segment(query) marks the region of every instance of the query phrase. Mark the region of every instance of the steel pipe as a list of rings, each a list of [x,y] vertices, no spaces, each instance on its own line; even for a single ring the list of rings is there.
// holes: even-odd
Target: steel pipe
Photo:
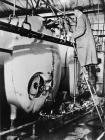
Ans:
[[[36,121],[34,121],[29,123],[28,123],[17,127],[12,129],[1,132],[0,131],[0,136],[2,136],[15,131],[18,130],[23,129],[25,127],[30,126],[36,123]]]

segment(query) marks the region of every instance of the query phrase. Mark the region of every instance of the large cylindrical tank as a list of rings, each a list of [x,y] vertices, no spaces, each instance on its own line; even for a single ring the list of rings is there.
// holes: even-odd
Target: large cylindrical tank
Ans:
[[[5,78],[5,86],[7,98],[8,101],[13,104],[17,106],[21,106],[25,111],[30,111],[29,109],[32,104],[32,100],[30,99],[29,90],[31,90],[32,94],[35,92],[39,92],[39,89],[34,87],[35,85],[39,83],[39,80],[42,80],[42,84],[41,82],[42,87],[40,87],[41,89],[44,85],[44,83],[49,81],[50,82],[46,84],[51,84],[51,80],[53,83],[53,85],[48,85],[51,86],[52,86],[53,93],[53,96],[55,96],[57,91],[58,90],[60,81],[61,73],[60,59],[59,52],[56,46],[35,43],[33,44],[23,46],[19,46],[15,47],[15,49],[13,55],[9,60],[5,62],[4,68]],[[42,104],[40,105],[43,105],[45,98],[45,96],[43,96]],[[37,103],[36,108],[36,110],[39,109],[39,105]],[[27,88],[29,88],[29,83],[31,83],[30,89]],[[39,97],[36,98],[38,101],[38,98],[40,99],[40,95]],[[33,82],[32,80],[33,77]]]
[[[40,109],[44,104],[47,96],[49,100],[53,100],[55,97],[58,91],[58,89],[64,90],[68,90],[69,91],[71,95],[73,95],[74,87],[74,51],[72,47],[65,46],[45,41],[39,40],[32,38],[23,37],[19,35],[13,34],[10,33],[11,39],[11,43],[7,44],[6,46],[10,48],[13,48],[13,52],[12,56],[10,56],[8,60],[5,61],[4,65],[5,87],[7,99],[9,103],[13,104],[22,108],[27,112],[31,111],[36,112],[34,111],[39,111]],[[28,20],[31,23],[31,27],[33,31],[43,32],[44,33],[49,35],[53,34],[43,26],[42,19],[41,19],[37,17],[29,17]],[[43,92],[48,91],[47,95]],[[7,33],[5,32],[4,36]]]
[[[9,33],[12,39],[11,38],[11,43],[7,44],[7,47],[12,48],[13,48],[13,53],[11,57],[6,61],[5,62],[4,66],[5,84],[5,88],[8,102],[21,107],[27,112],[32,111],[34,112],[39,110],[43,105],[46,99],[47,95],[43,95],[41,94],[46,90],[53,95],[48,95],[51,99],[50,100],[55,97],[59,87],[61,76],[61,61],[58,46],[50,42],[38,40],[33,38],[22,37],[19,35]],[[48,30],[43,26],[42,19],[38,17],[29,17],[28,20],[31,24],[31,29],[34,31],[42,32],[48,34],[48,35],[52,35],[51,31]],[[28,25],[24,25],[24,27],[26,26]],[[5,31],[4,36],[6,33]]]

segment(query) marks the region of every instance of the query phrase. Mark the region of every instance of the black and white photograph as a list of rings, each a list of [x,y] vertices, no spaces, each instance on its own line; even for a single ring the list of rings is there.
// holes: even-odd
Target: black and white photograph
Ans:
[[[105,0],[0,0],[0,140],[105,140],[105,65]]]

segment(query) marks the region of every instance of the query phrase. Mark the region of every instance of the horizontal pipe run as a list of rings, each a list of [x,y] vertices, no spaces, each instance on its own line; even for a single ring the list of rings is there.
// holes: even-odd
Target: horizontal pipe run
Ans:
[[[52,18],[57,18],[55,17],[59,18],[57,17],[63,17],[64,15],[61,13],[60,13],[56,16],[54,15],[42,16],[44,18],[49,18],[47,19]],[[85,11],[82,13],[87,14],[98,13],[98,12],[97,8],[96,10],[91,10]],[[66,11],[65,16],[70,16],[74,16],[74,12],[73,11],[67,12],[69,11]],[[100,13],[104,12],[104,10],[100,9],[99,11]]]
[[[18,34],[25,37],[33,38],[37,38],[38,39],[47,41],[55,43],[64,45],[72,47],[74,46],[72,42],[66,41],[62,39],[56,38],[48,35],[42,34],[44,33],[40,33],[30,30],[32,29],[26,29],[22,27],[20,27],[7,23],[0,21],[0,30],[2,30]]]
[[[36,123],[36,121],[34,121],[29,123],[16,127],[17,128],[12,128],[12,129],[1,132],[0,131],[0,136],[6,135],[7,134],[21,129],[25,127],[30,126]]]
[[[104,33],[103,35],[93,35],[96,36],[101,37],[105,37]]]
[[[10,2],[6,0],[0,0],[1,2],[11,6],[14,6],[14,3]],[[17,5],[15,5],[15,7],[19,9],[24,10],[24,8]]]

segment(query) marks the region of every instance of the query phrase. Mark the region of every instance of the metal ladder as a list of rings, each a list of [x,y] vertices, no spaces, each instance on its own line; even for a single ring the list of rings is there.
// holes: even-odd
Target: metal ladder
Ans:
[[[105,129],[104,124],[102,119],[101,114],[105,113],[104,112],[100,104],[98,106],[95,101],[94,96],[95,95],[98,97],[95,89],[94,86],[91,85],[88,80],[85,73],[84,69],[82,67],[82,71],[81,72],[83,73],[83,77],[84,79],[88,89],[91,95],[92,100],[96,109],[98,115],[102,125],[104,129],[105,132]],[[73,43],[74,49],[74,71],[76,68],[75,69],[75,64],[78,60],[78,59],[77,55],[78,57],[77,53],[77,49],[75,43]],[[77,82],[75,76],[74,78],[74,84]],[[75,103],[75,89],[74,91],[74,105]],[[100,111],[99,109],[100,107]]]
[[[91,97],[97,112],[102,125],[105,131],[105,128],[103,124],[104,124],[103,121],[102,116],[101,118],[101,114],[105,113],[104,112],[100,103],[99,104],[98,106],[94,98],[94,94],[97,98],[98,97],[95,89],[93,85],[90,84],[86,76],[84,69],[82,67],[82,71],[84,79],[87,85],[89,91],[91,95]],[[100,107],[100,111],[99,109]]]

